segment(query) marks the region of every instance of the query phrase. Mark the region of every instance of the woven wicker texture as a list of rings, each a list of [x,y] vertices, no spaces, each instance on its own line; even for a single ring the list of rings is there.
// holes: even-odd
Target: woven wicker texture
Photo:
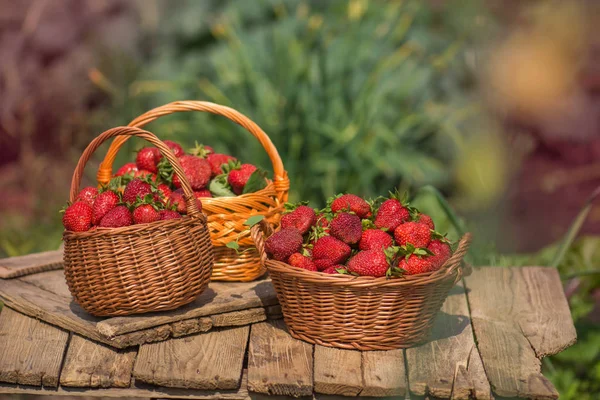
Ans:
[[[188,214],[183,218],[117,228],[98,228],[85,232],[64,231],[64,272],[69,289],[78,304],[86,311],[97,316],[116,316],[175,309],[194,300],[207,286],[210,280],[214,255],[207,226],[206,217],[199,211],[189,181],[184,178],[182,184]],[[178,160],[167,146],[151,133],[134,127],[119,127],[108,130],[93,140],[83,153],[74,172],[71,186],[70,201],[74,201],[77,195],[84,168],[91,155],[103,142],[113,137],[136,136],[145,139],[158,148],[169,161],[180,177],[184,176]]]
[[[270,158],[274,173],[273,181],[270,181],[267,187],[257,192],[229,198],[201,198],[204,211],[208,217],[208,224],[212,242],[215,247],[215,258],[212,280],[223,281],[252,281],[263,275],[266,271],[259,261],[259,255],[254,247],[248,228],[244,223],[250,216],[259,214],[264,215],[266,220],[274,226],[278,226],[283,206],[288,197],[289,180],[277,150],[265,132],[256,124],[247,117],[232,108],[208,102],[196,101],[177,101],[151,110],[133,120],[128,126],[142,127],[160,117],[179,112],[196,111],[207,112],[223,116],[240,125],[258,139]],[[99,183],[107,183],[112,175],[113,165],[117,152],[128,137],[119,137],[113,141],[98,171],[97,178]],[[226,243],[238,240],[240,254],[226,247]]]
[[[427,340],[436,314],[440,309],[450,290],[462,276],[461,260],[466,253],[470,242],[470,234],[466,234],[461,240],[456,251],[440,270],[434,272],[391,279],[345,275],[333,275],[301,269],[282,262],[267,259],[264,248],[264,236],[268,236],[271,229],[262,224],[252,227],[252,234],[268,270],[282,308],[285,322],[292,336],[310,343],[346,349],[369,350],[386,350],[409,347]]]

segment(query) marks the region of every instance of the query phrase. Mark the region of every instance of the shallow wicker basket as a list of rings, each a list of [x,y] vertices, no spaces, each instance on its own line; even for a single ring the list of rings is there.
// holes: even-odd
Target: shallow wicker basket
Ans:
[[[252,229],[252,235],[268,270],[277,294],[289,332],[294,337],[314,344],[345,349],[370,350],[387,350],[409,347],[427,340],[435,317],[453,286],[462,276],[461,260],[467,251],[471,234],[466,234],[461,240],[456,251],[442,268],[435,272],[391,279],[335,275],[309,271],[267,258],[264,248],[264,238],[273,230],[265,224],[257,224]]]
[[[210,280],[213,261],[213,252],[205,216],[199,211],[187,178],[183,178],[182,183],[188,214],[183,218],[117,228],[98,228],[85,232],[65,231],[63,235],[64,243],[64,272],[69,289],[75,300],[85,311],[97,316],[116,316],[175,309],[194,300],[207,286]],[[84,168],[93,152],[105,141],[113,137],[136,136],[145,139],[158,148],[182,178],[184,174],[178,160],[167,146],[149,132],[130,127],[119,127],[108,130],[93,140],[83,153],[73,175],[70,194],[71,203],[76,198]]]
[[[246,116],[231,108],[208,102],[196,101],[177,101],[151,110],[133,120],[128,126],[142,127],[160,117],[177,112],[202,111],[224,116],[240,125],[257,138],[271,159],[274,173],[273,181],[269,181],[267,187],[254,193],[234,197],[206,198],[201,199],[203,210],[208,216],[208,222],[212,243],[215,247],[215,261],[211,280],[219,281],[252,281],[263,275],[266,271],[254,246],[248,228],[244,223],[252,215],[264,215],[266,220],[274,226],[278,226],[284,204],[288,199],[289,180],[277,150],[265,132]],[[111,145],[98,171],[97,178],[99,183],[106,183],[111,179],[115,155],[128,137],[118,137]],[[225,246],[226,244],[237,240],[240,246],[239,253]]]

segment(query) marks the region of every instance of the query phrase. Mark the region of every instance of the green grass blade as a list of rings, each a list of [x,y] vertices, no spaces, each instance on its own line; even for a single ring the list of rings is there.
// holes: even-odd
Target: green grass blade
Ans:
[[[428,193],[433,194],[441,207],[456,230],[462,237],[466,231],[463,225],[454,211],[441,192],[435,187],[430,185],[427,185],[420,188],[417,193]]]

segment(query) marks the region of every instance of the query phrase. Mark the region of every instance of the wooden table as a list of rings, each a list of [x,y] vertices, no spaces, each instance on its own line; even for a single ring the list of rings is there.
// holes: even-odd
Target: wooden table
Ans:
[[[269,278],[250,283],[215,283],[192,304],[176,311],[149,315],[103,319],[90,317],[72,301],[60,270],[60,252],[50,252],[43,255],[0,260],[0,290],[0,296],[6,304],[0,315],[0,393],[39,394],[77,396],[207,399],[238,399],[269,398],[273,395],[328,399],[333,395],[414,398],[488,399],[502,397],[553,399],[558,397],[555,387],[541,374],[541,358],[559,352],[575,342],[576,334],[558,274],[555,269],[538,267],[477,269],[453,289],[436,319],[430,342],[405,350],[363,352],[316,346],[294,339],[287,333]]]

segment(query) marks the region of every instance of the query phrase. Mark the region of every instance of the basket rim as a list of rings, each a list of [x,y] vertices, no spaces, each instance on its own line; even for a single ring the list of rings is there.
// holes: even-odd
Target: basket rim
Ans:
[[[220,202],[227,203],[233,202],[236,200],[242,199],[246,199],[255,196],[259,196],[278,199],[276,194],[275,185],[272,179],[267,179],[267,185],[266,187],[255,192],[238,195],[234,196],[212,197],[206,197],[198,198],[204,205],[205,203],[210,205],[215,204],[222,203]],[[238,212],[231,212],[231,214],[240,213]],[[271,194],[267,193],[269,192],[274,192]]]

